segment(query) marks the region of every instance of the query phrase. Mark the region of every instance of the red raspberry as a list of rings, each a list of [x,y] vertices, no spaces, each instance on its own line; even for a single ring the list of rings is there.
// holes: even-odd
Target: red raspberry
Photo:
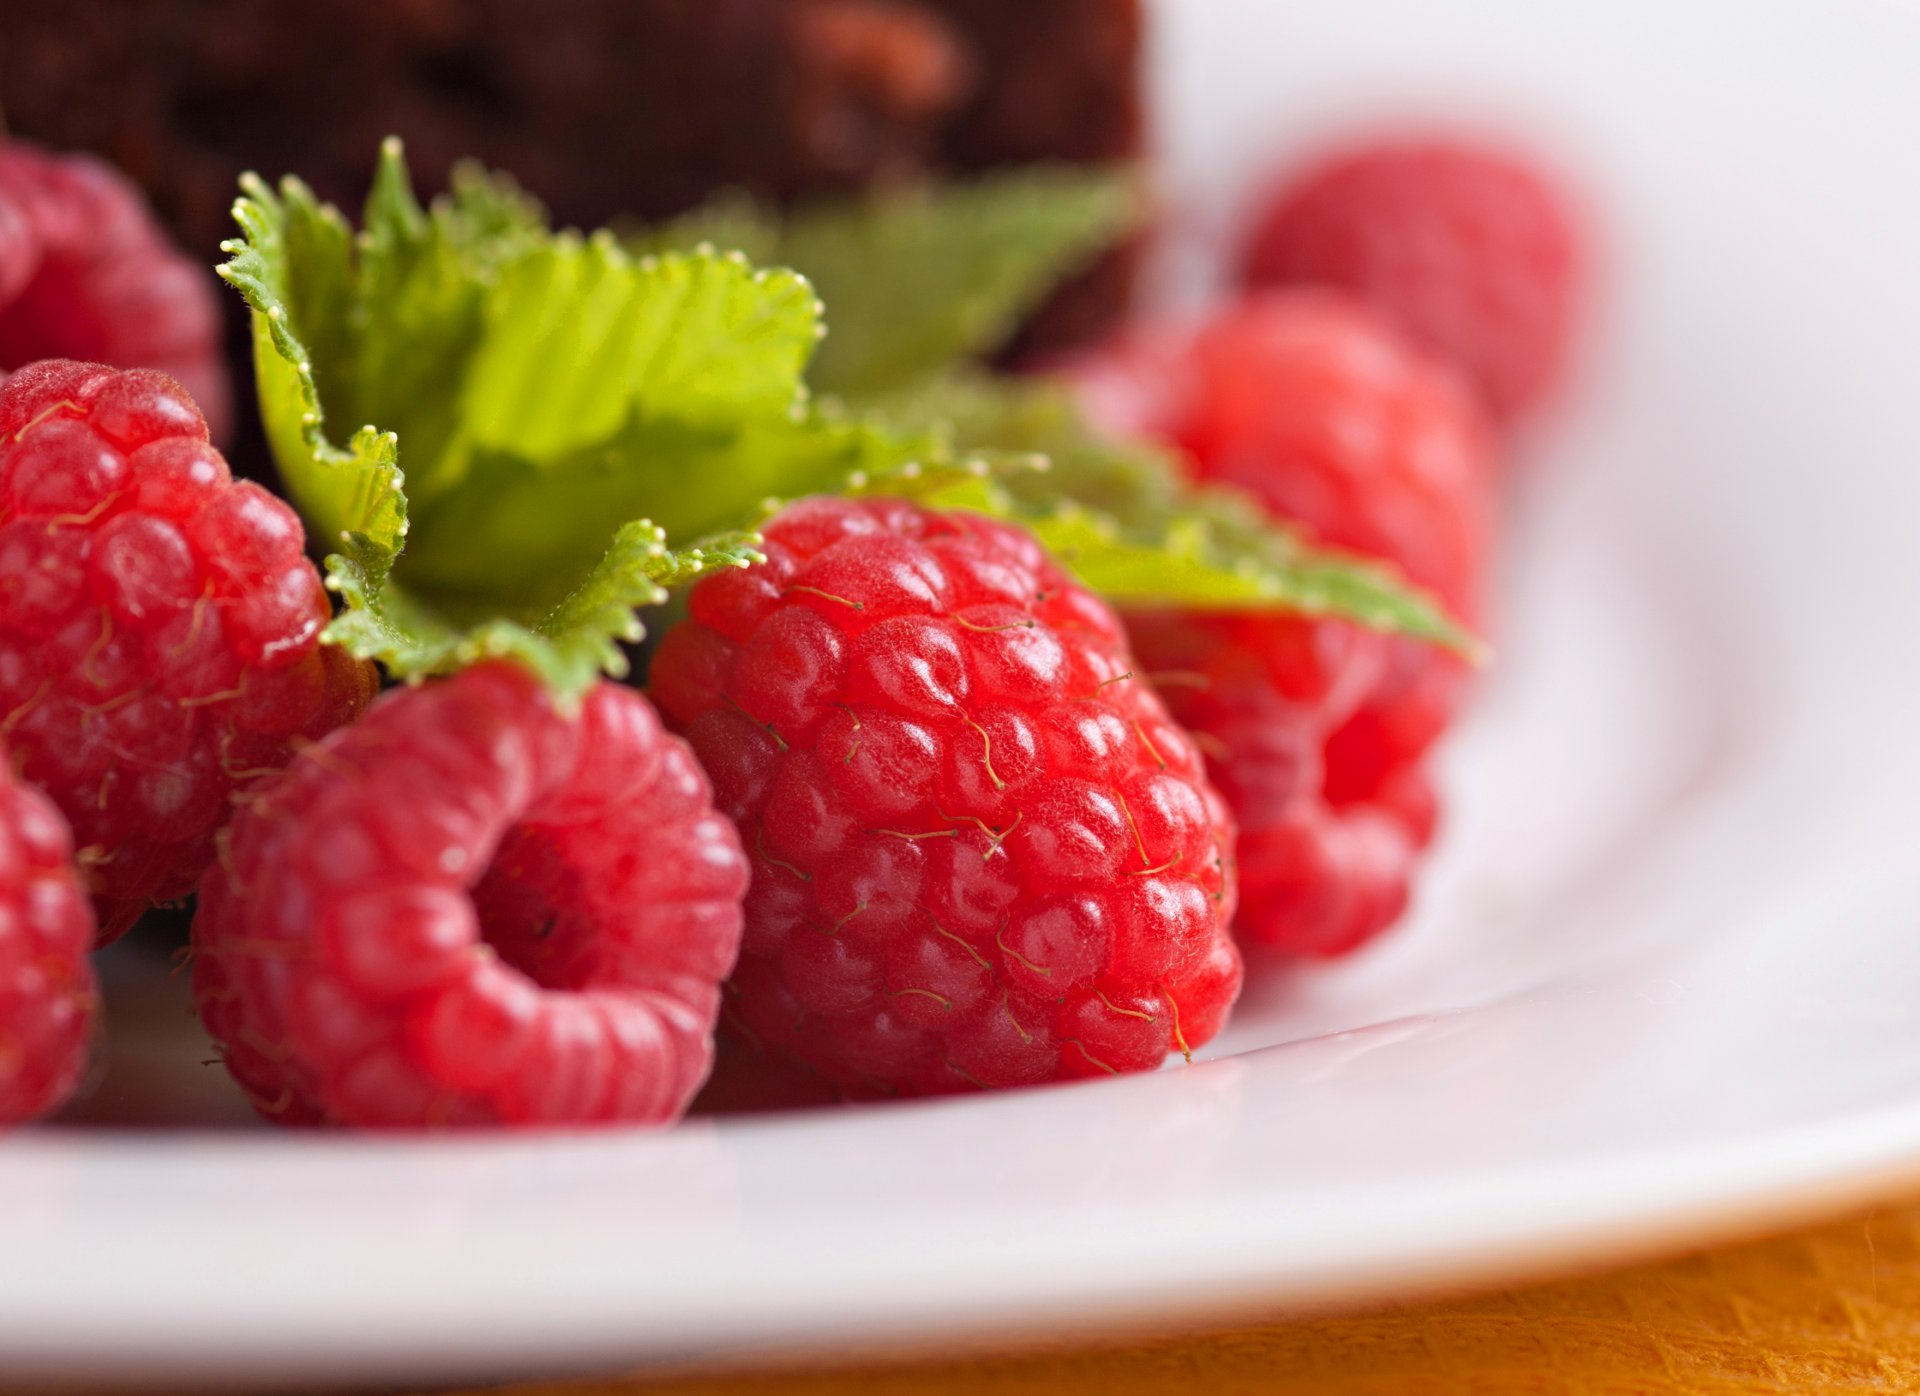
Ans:
[[[1199,478],[1248,490],[1277,518],[1300,521],[1330,545],[1390,561],[1461,614],[1474,615],[1493,522],[1493,444],[1483,420],[1452,374],[1406,345],[1386,324],[1342,296],[1298,290],[1248,297],[1215,315],[1181,345],[1185,379],[1168,384],[1179,395],[1163,397],[1164,434],[1188,454]]]
[[[1330,544],[1394,562],[1470,620],[1475,614],[1492,524],[1492,440],[1475,406],[1449,373],[1408,348],[1370,313],[1338,297],[1309,291],[1267,294],[1230,307],[1196,330],[1150,330],[1068,368],[1092,416],[1111,431],[1155,437],[1181,448],[1197,478],[1240,486],[1280,518],[1302,522]],[[1200,738],[1239,822],[1243,939],[1300,953],[1334,954],[1359,944],[1397,918],[1417,854],[1431,832],[1435,809],[1418,762],[1451,720],[1465,676],[1463,664],[1423,644],[1365,634],[1345,624],[1286,616],[1130,615],[1136,653],[1161,682],[1172,714]]]
[[[4,760],[0,760],[0,1126],[33,1118],[59,1106],[81,1077],[95,1001],[94,982],[88,959],[95,929],[85,893],[73,863],[71,841],[65,822],[44,796],[15,780]]]
[[[811,1066],[847,1094],[947,1092],[1145,1070],[1214,1036],[1238,991],[1241,964],[1226,931],[1234,900],[1230,816],[1203,774],[1201,757],[1133,668],[1114,613],[1050,562],[1033,537],[1003,523],[891,501],[808,500],[789,508],[768,527],[765,564],[708,578],[692,591],[690,619],[669,633],[654,661],[651,685],[664,711],[686,731],[754,858],[746,935],[730,1004],[744,1031]]]
[[[252,483],[233,483],[196,407],[173,380],[157,372],[53,361],[24,368],[0,384],[0,725],[29,779],[48,793],[68,820],[91,880],[105,938],[125,930],[147,904],[184,898],[199,877],[233,795],[255,775],[283,766],[293,748],[347,720],[363,706],[375,682],[370,668],[317,639],[331,611],[318,575],[304,555],[302,525],[287,506]]]
[[[1496,447],[1483,418],[1445,369],[1408,348],[1389,328],[1343,298],[1309,290],[1251,297],[1206,324],[1188,347],[1189,394],[1168,427],[1203,479],[1234,485],[1255,495],[1276,518],[1297,520],[1332,545],[1393,563],[1469,623],[1476,621],[1495,521]],[[1351,719],[1328,737],[1328,795],[1341,804],[1366,801],[1430,747],[1452,720],[1468,670],[1463,663],[1419,642],[1390,641],[1383,672]]]
[[[1433,811],[1418,761],[1402,763],[1391,772],[1391,788],[1354,794],[1338,788],[1335,738],[1355,726],[1362,704],[1381,682],[1394,649],[1383,637],[1343,623],[1291,615],[1134,611],[1126,616],[1136,653],[1165,696],[1168,709],[1209,756],[1209,770],[1239,824],[1238,866],[1241,900],[1235,931],[1243,944],[1320,957],[1340,954],[1362,943],[1396,920],[1405,906],[1419,850],[1432,832]]]
[[[64,358],[162,370],[178,378],[199,404],[218,438],[224,438],[232,412],[215,279],[170,244],[134,186],[106,164],[86,155],[55,156],[20,141],[0,141],[0,372],[43,359]]]
[[[1554,385],[1566,356],[1580,292],[1578,236],[1564,200],[1540,172],[1510,154],[1469,144],[1425,140],[1367,146],[1340,153],[1268,197],[1254,225],[1243,261],[1248,285],[1320,284],[1356,293],[1395,319],[1415,342],[1458,365],[1481,393],[1496,420],[1508,422],[1542,400]]]
[[[747,864],[686,744],[664,733],[644,697],[604,682],[589,693],[577,719],[559,715],[538,683],[517,666],[494,662],[430,686],[388,693],[362,720],[306,750],[233,821],[227,855],[207,874],[194,924],[195,993],[203,1021],[258,1110],[278,1123],[392,1126],[660,1123],[678,1116],[709,1071],[720,986],[738,952]]]

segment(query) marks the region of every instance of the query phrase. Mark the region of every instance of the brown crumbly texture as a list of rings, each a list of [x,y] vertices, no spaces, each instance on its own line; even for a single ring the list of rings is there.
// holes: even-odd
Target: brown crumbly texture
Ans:
[[[780,200],[933,174],[1047,160],[1116,161],[1139,154],[1142,117],[1138,84],[1143,16],[1136,0],[544,0],[217,0],[6,0],[0,56],[0,97],[12,129],[56,148],[85,148],[110,158],[142,184],[190,253],[214,259],[240,171],[298,172],[328,198],[356,207],[382,136],[400,133],[422,187],[438,187],[453,160],[469,155],[513,172],[549,204],[558,222],[592,227],[622,215],[671,215],[730,185]],[[1112,257],[1061,296],[1026,336],[1027,347],[1053,347],[1089,337],[1119,314],[1131,279],[1131,257]]]

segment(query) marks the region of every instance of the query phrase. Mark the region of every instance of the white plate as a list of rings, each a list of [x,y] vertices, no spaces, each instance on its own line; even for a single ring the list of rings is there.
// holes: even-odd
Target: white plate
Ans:
[[[1920,11],[1859,0],[1562,6],[1507,0],[1308,5],[1183,0],[1161,6],[1162,108],[1174,206],[1217,228],[1248,165],[1274,146],[1391,106],[1507,117],[1574,158],[1610,223],[1612,286],[1581,409],[1543,456],[1517,535],[1500,667],[1452,760],[1456,816],[1414,925],[1351,965],[1260,984],[1209,1062],[1147,1078],[940,1104],[694,1124],[668,1135],[425,1143],[228,1133],[37,1132],[0,1146],[0,1370],[300,1379],[474,1376],[948,1334],[1047,1330],[1256,1304],[1274,1312],[1617,1257],[1836,1204],[1920,1171],[1920,676],[1914,660],[1920,530],[1920,194],[1908,148],[1920,124]]]

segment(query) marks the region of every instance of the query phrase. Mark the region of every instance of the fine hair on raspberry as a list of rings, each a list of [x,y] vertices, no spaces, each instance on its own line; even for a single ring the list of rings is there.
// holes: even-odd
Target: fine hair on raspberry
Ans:
[[[229,1068],[261,1114],[279,1123],[404,1127],[664,1123],[678,1117],[709,1072],[720,983],[735,964],[748,871],[731,824],[713,810],[709,785],[684,742],[664,732],[644,696],[603,681],[569,714],[522,668],[495,660],[446,680],[388,693],[359,721],[309,748],[235,818],[223,853],[203,884],[193,932],[195,1001]]]
[[[1007,523],[895,501],[817,498],[791,506],[767,526],[764,563],[704,579],[652,664],[651,691],[698,751],[754,862],[741,967],[730,985],[728,1021],[748,1040],[804,1063],[846,1095],[933,1094],[1147,1070],[1212,1038],[1240,986],[1240,961],[1226,930],[1235,903],[1231,818],[1204,774],[1201,756],[1135,667],[1116,614],[1051,560],[1031,535]]]

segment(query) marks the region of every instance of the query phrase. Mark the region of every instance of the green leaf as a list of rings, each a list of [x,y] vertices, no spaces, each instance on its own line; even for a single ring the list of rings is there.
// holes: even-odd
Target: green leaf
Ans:
[[[252,307],[263,416],[288,489],[316,532],[338,546],[328,577],[347,605],[328,635],[404,677],[453,669],[489,654],[517,657],[568,694],[625,665],[616,641],[638,637],[636,610],[661,600],[661,588],[752,556],[748,524],[767,495],[833,488],[849,471],[899,460],[924,445],[813,408],[802,375],[821,333],[819,301],[803,277],[711,251],[632,256],[608,235],[550,234],[537,207],[508,182],[463,170],[449,195],[423,208],[413,194],[397,144],[387,145],[359,234],[295,180],[274,191],[250,177],[235,211],[242,231],[222,272]],[[666,541],[720,536],[677,550]]]
[[[1140,214],[1134,183],[1125,171],[1050,168],[991,175],[970,182],[818,202],[782,215],[733,193],[644,234],[637,245],[655,249],[717,245],[795,267],[809,277],[826,306],[831,330],[809,375],[814,386],[867,408],[866,425],[921,439],[910,449],[832,464],[858,469],[843,488],[910,495],[1013,517],[1028,526],[1090,586],[1123,603],[1295,609],[1347,618],[1470,651],[1475,643],[1436,603],[1385,566],[1320,547],[1297,531],[1274,526],[1255,502],[1237,491],[1189,484],[1177,464],[1150,446],[1105,441],[1088,429],[1065,394],[1035,385],[954,370],[963,359],[992,350],[1057,281],[1130,229]],[[830,470],[810,480],[765,481],[768,492],[792,495],[836,487]]]
[[[284,480],[316,533],[332,543],[328,581],[346,602],[328,637],[406,677],[450,670],[491,655],[518,659],[568,696],[626,665],[620,642],[639,638],[638,612],[663,600],[664,588],[756,557],[752,526],[772,500],[833,491],[894,492],[995,511],[1027,523],[1092,585],[1125,602],[1301,607],[1461,643],[1437,608],[1384,573],[1272,528],[1245,499],[1190,487],[1154,452],[1098,441],[1057,392],[978,376],[912,379],[921,368],[986,344],[1058,273],[1070,249],[1089,250],[1120,224],[1113,176],[1022,175],[1009,183],[800,217],[774,228],[737,206],[733,238],[771,255],[803,254],[843,281],[873,362],[844,378],[891,386],[850,400],[811,397],[803,379],[821,332],[821,303],[807,278],[709,248],[635,253],[607,236],[548,232],[540,209],[508,181],[465,169],[430,207],[415,199],[397,145],[388,145],[359,232],[297,182],[246,181],[225,275],[252,307],[262,410]],[[896,327],[880,312],[890,300],[903,312]]]
[[[446,598],[472,598],[481,605],[511,595],[525,604],[544,605],[568,589],[568,566],[599,521],[631,518],[646,512],[676,537],[700,538],[763,518],[768,500],[838,490],[853,474],[937,449],[934,445],[808,410],[798,423],[785,418],[748,421],[733,428],[698,428],[678,420],[633,416],[613,438],[544,466],[504,452],[476,453],[461,488],[416,508],[420,521],[406,559],[410,584]]]
[[[739,249],[754,260],[789,265],[807,276],[828,308],[830,331],[809,378],[822,392],[865,393],[896,389],[1001,346],[1045,294],[1138,224],[1141,212],[1135,177],[1125,170],[1041,165],[943,185],[896,188],[855,198],[810,203],[782,216],[732,194],[640,236],[641,245],[655,249],[708,244]]]
[[[346,599],[349,608],[329,627],[328,638],[360,657],[379,660],[404,677],[452,671],[490,658],[510,658],[528,667],[561,696],[575,699],[602,674],[624,677],[629,663],[620,642],[637,642],[644,634],[636,612],[667,600],[667,589],[725,566],[745,566],[759,559],[757,534],[737,533],[709,539],[703,546],[675,551],[667,547],[665,531],[642,519],[620,527],[602,558],[547,612],[517,618],[477,611],[469,620],[423,605],[388,578],[394,555],[355,535],[342,554],[328,558],[328,585]]]
[[[739,254],[690,253],[632,258],[606,234],[586,241],[564,233],[504,267],[488,293],[458,410],[467,444],[534,462],[557,461],[612,440],[635,422],[669,422],[685,430],[730,431],[743,421],[783,417],[798,405],[803,371],[821,335],[819,301],[803,277],[786,270],[756,270]]]
[[[935,431],[946,444],[932,465],[882,473],[862,485],[873,493],[901,493],[1010,518],[1025,525],[1088,586],[1122,605],[1185,605],[1218,609],[1281,609],[1344,617],[1376,629],[1428,640],[1463,653],[1478,654],[1478,643],[1437,602],[1386,565],[1322,547],[1299,530],[1274,524],[1255,501],[1238,491],[1187,482],[1177,463],[1150,445],[1109,441],[1090,430],[1065,392],[1038,382],[954,376],[874,403],[876,415],[903,428]]]

